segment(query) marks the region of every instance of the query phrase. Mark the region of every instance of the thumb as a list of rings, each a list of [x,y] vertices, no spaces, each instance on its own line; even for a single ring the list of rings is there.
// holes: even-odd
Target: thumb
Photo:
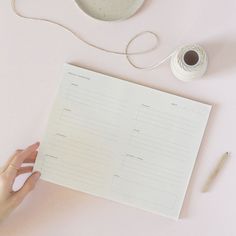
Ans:
[[[13,201],[15,204],[13,205],[19,205],[24,199],[28,194],[30,192],[34,189],[35,186],[41,175],[40,172],[35,172],[30,176],[29,176],[23,186],[16,192],[15,193],[12,197],[13,197]]]

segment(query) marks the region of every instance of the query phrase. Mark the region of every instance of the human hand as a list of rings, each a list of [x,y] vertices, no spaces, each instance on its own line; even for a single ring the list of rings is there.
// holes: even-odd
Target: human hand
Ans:
[[[33,189],[40,176],[40,172],[35,172],[31,174],[25,182],[23,186],[17,191],[13,191],[13,185],[16,178],[18,176],[25,173],[29,173],[33,171],[33,166],[22,166],[23,163],[34,163],[37,156],[37,150],[40,144],[37,143],[30,146],[24,150],[17,150],[2,168],[0,168],[0,221],[1,221],[12,212],[15,208],[19,206],[28,193]]]

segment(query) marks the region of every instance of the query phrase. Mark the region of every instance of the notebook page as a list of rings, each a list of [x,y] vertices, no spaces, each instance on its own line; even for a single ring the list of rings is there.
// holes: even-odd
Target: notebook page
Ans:
[[[61,185],[126,204],[173,218],[178,218],[180,213],[184,198],[210,112],[211,106],[118,79],[70,65],[65,65],[65,73],[54,105],[50,116],[45,136],[40,149],[35,168],[41,171],[43,179]]]

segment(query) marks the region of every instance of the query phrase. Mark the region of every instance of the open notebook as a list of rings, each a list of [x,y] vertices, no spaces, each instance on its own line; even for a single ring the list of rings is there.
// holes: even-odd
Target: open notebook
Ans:
[[[35,169],[41,171],[43,179],[50,182],[139,208],[177,219],[180,213],[184,198],[211,109],[209,105],[142,86],[71,65],[66,64],[64,68],[64,76],[55,103],[51,112],[47,129],[39,151]]]

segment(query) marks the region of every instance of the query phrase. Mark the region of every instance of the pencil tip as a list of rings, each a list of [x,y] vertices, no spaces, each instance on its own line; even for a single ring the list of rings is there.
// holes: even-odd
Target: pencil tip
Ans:
[[[226,152],[226,154],[230,157],[231,156],[231,152]]]

